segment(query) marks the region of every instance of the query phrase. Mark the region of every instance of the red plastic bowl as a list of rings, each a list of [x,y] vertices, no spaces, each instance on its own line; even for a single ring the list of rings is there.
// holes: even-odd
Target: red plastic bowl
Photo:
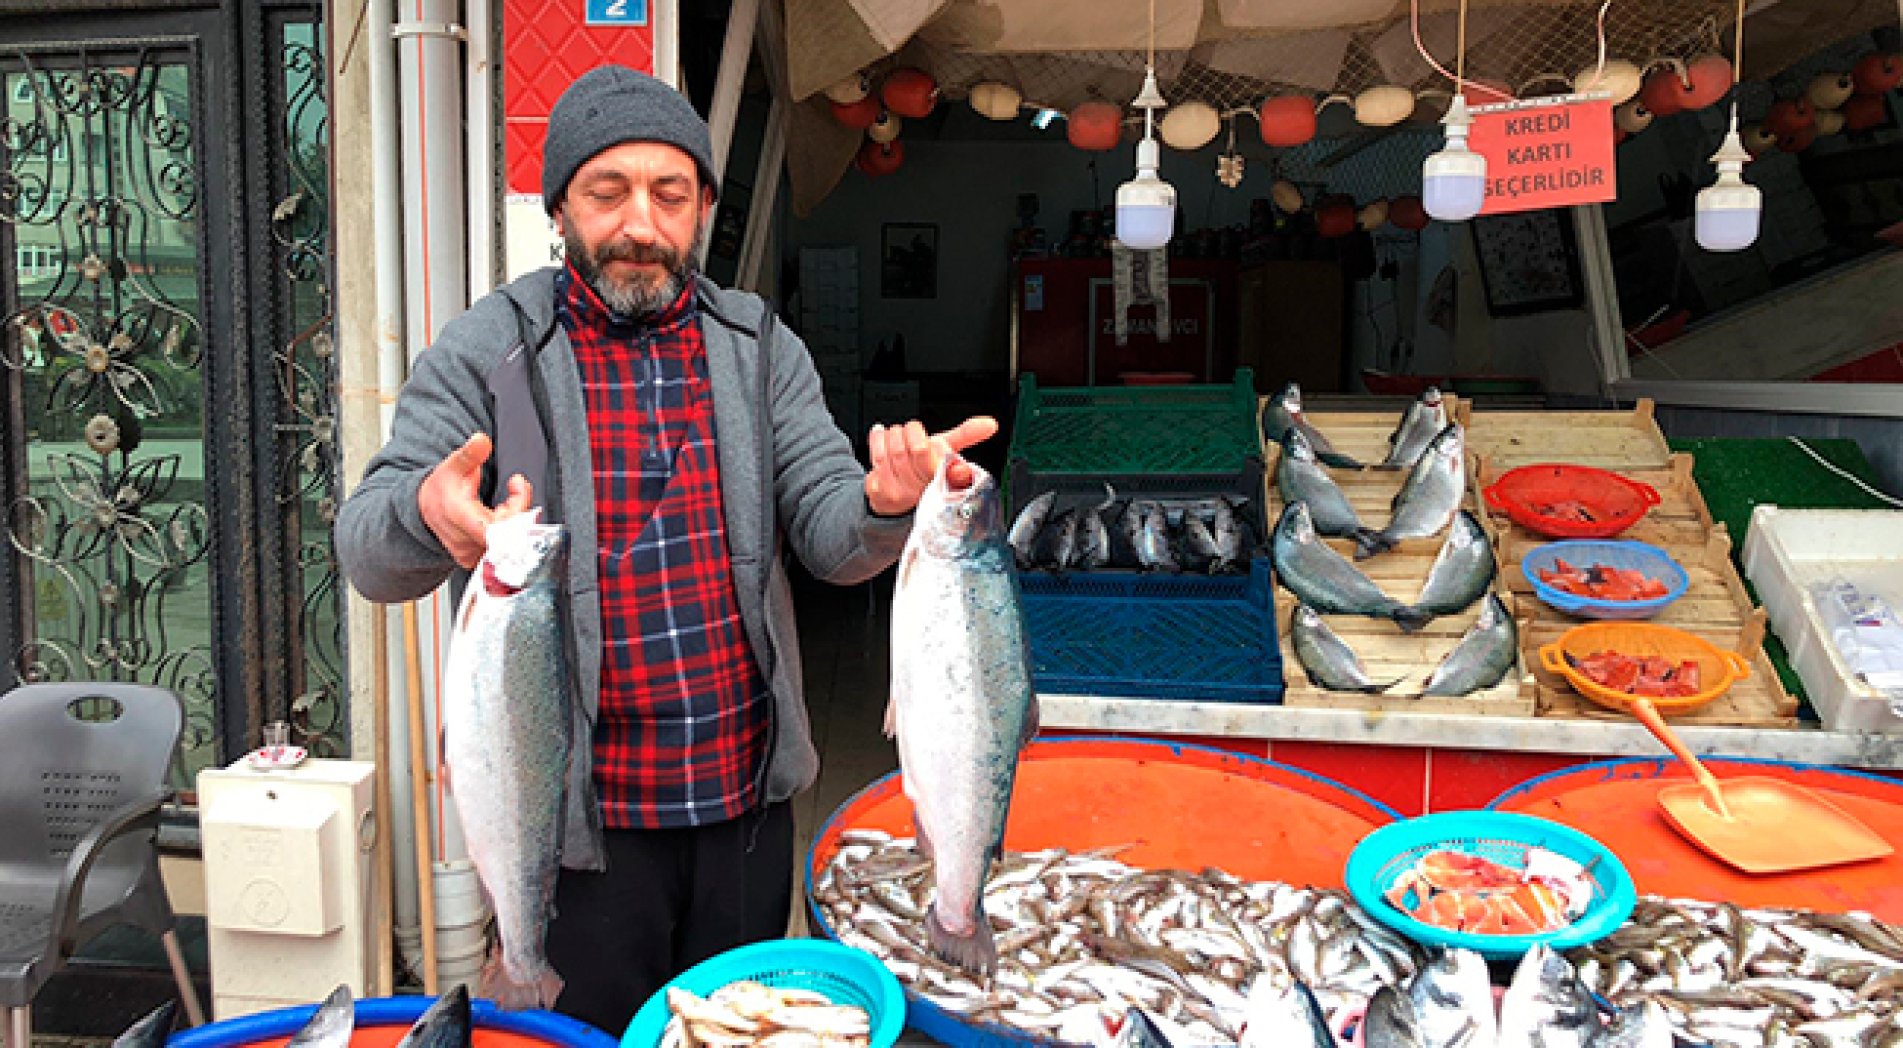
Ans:
[[[1504,474],[1482,492],[1488,505],[1504,512],[1515,522],[1542,535],[1557,538],[1610,538],[1629,528],[1661,501],[1655,488],[1613,472],[1585,466],[1548,463],[1519,467]],[[1586,506],[1595,519],[1585,523],[1539,513],[1534,506],[1572,500]]]

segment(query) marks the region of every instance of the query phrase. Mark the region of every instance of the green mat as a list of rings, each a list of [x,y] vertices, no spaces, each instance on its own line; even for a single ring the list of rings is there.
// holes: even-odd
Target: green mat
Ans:
[[[1886,504],[1822,466],[1789,440],[1778,438],[1684,438],[1668,440],[1671,450],[1694,455],[1694,478],[1714,518],[1725,525],[1733,541],[1733,558],[1754,600],[1758,598],[1740,560],[1752,510],[1760,503],[1790,508],[1886,508]],[[1850,439],[1805,439],[1805,443],[1825,459],[1876,487],[1876,474],[1857,443]],[[1782,641],[1772,633],[1766,636],[1765,649],[1788,691],[1800,700],[1800,717],[1809,723],[1818,721],[1800,680],[1791,667]]]

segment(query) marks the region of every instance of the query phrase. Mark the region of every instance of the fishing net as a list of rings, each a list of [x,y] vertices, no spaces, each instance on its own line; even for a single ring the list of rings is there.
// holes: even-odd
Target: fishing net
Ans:
[[[833,83],[862,69],[876,76],[897,64],[929,70],[948,99],[962,101],[977,82],[998,81],[1019,89],[1027,107],[1066,111],[1096,98],[1127,105],[1142,85],[1150,23],[1148,0],[955,0],[908,3],[916,26],[887,17],[876,32],[845,32],[857,12],[885,9],[881,0],[788,0],[793,94],[806,99]],[[1449,72],[1455,67],[1459,0],[1420,0],[1418,10],[1395,0],[1210,0],[1157,0],[1157,78],[1170,105],[1199,100],[1245,125],[1240,133],[1253,135],[1252,113],[1265,98],[1294,91],[1345,104],[1364,89],[1389,83],[1432,96],[1448,91],[1452,82],[1427,61],[1423,49]],[[1729,56],[1737,0],[1469,0],[1465,75],[1525,96],[1568,91],[1573,77],[1600,58],[1602,6],[1605,55],[1641,66],[1713,52]],[[1898,23],[1896,0],[1814,0],[1801,5],[1774,5],[1747,19],[1745,77],[1770,77],[1835,41]],[[817,201],[810,185],[802,192],[796,159],[795,203]],[[1430,124],[1437,113],[1425,106],[1416,118]],[[1058,39],[1079,49],[1050,47]],[[1495,100],[1477,90],[1471,100]]]

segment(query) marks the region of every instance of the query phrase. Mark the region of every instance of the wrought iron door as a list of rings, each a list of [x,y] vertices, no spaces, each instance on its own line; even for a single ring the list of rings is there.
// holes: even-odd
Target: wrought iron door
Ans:
[[[0,328],[5,556],[0,556],[0,684],[43,679],[137,680],[172,687],[185,702],[189,718],[178,784],[254,745],[262,721],[290,719],[317,752],[341,753],[344,734],[339,600],[328,536],[336,471],[322,38],[316,5],[233,3],[135,12],[70,9],[23,19],[0,16]]]

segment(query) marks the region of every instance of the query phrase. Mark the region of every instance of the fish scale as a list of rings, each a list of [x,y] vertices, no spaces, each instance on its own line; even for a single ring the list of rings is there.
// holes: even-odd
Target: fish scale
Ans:
[[[508,1008],[551,1008],[563,985],[545,956],[544,943],[559,866],[561,811],[575,712],[558,611],[558,593],[565,571],[567,532],[558,525],[541,525],[539,509],[494,522],[488,529],[488,547],[464,592],[444,665],[442,731],[447,777],[472,863],[496,913],[498,942],[482,975],[481,993]]]
[[[897,738],[905,795],[913,802],[922,850],[932,857],[935,896],[924,918],[933,950],[967,970],[990,973],[998,963],[994,939],[981,894],[994,856],[1000,851],[1020,751],[1037,724],[1028,645],[1021,615],[1017,577],[1001,531],[997,484],[986,471],[972,464],[973,483],[958,491],[947,482],[948,455],[920,500],[899,565],[892,606],[891,696],[886,729]]]

